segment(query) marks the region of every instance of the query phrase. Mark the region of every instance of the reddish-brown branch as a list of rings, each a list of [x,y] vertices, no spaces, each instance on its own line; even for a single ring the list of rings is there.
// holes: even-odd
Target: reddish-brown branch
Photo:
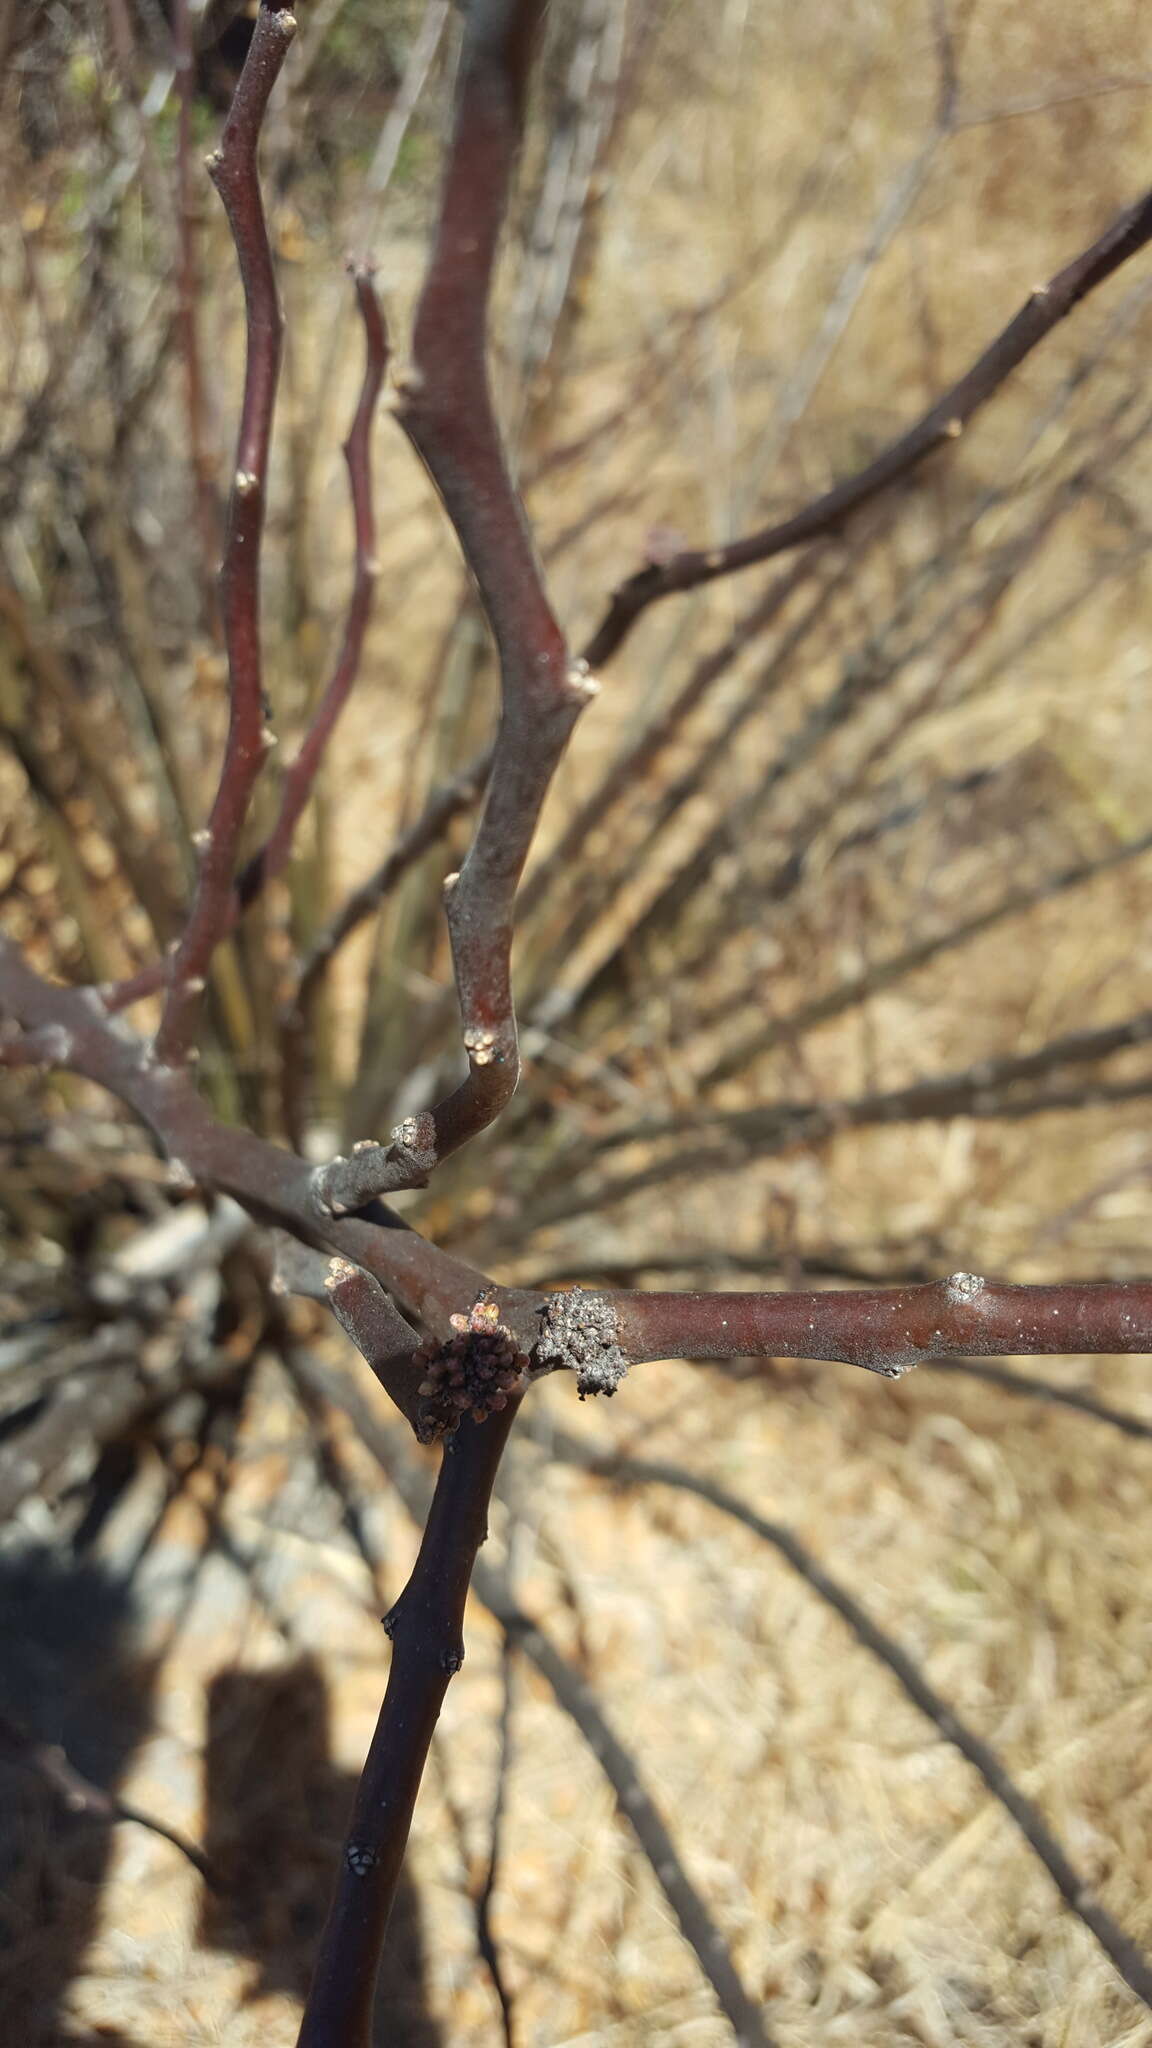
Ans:
[[[592,667],[602,667],[618,649],[642,612],[660,598],[695,587],[756,564],[835,530],[864,504],[909,474],[933,453],[955,440],[1031,351],[1085,298],[1152,239],[1152,191],[1123,212],[1091,246],[1032,294],[1005,328],[961,378],[912,427],[871,462],[794,515],[720,548],[683,551],[668,561],[646,565],[617,588],[583,655]]]
[[[295,829],[309,799],[331,735],[358,676],[366,631],[371,615],[378,572],[371,464],[372,425],[388,358],[387,336],[371,273],[367,265],[350,265],[365,337],[365,369],[355,415],[343,449],[348,470],[353,511],[356,557],[353,587],[337,662],[299,751],[285,775],[278,817],[266,842],[246,864],[236,882],[220,937],[232,930],[242,914],[270,880],[281,873],[290,858]],[[152,994],[165,983],[166,965],[153,963],[108,993],[109,1006],[118,1011]],[[442,826],[435,814],[428,844]],[[346,934],[342,932],[333,941],[333,950]]]
[[[220,1124],[182,1071],[162,1065],[138,1037],[106,1010],[96,991],[51,985],[27,966],[14,945],[0,937],[0,1007],[26,1033],[52,1032],[50,1060],[109,1089],[151,1128],[171,1161],[180,1163],[189,1181],[231,1195],[261,1222],[277,1225],[303,1242],[366,1268],[408,1309],[438,1333],[448,1335],[451,1315],[466,1308],[487,1283],[485,1274],[432,1245],[387,1213],[373,1222],[333,1217],[316,1207],[311,1170],[305,1161],[246,1130]]]
[[[463,1619],[477,1549],[485,1541],[492,1485],[519,1403],[479,1425],[466,1419],[444,1448],[438,1481],[412,1576],[385,1623],[393,1648],[385,1699],[358,1789],[336,1889],[321,1942],[299,2038],[301,2048],[370,2048],[377,1965],[404,1857],[424,1765],[449,1682],[464,1661]]]
[[[493,263],[520,138],[532,46],[544,12],[543,0],[474,0],[465,34],[456,119],[433,254],[416,315],[412,366],[401,380],[397,417],[433,479],[473,575],[499,652],[502,694],[501,717],[484,812],[464,867],[446,883],[446,907],[469,1073],[462,1085],[432,1109],[431,1166],[488,1126],[512,1096],[519,1078],[519,1052],[510,977],[513,903],[545,794],[578,714],[594,688],[585,672],[572,666],[545,593],[523,511],[509,473],[490,394],[487,361],[487,310]],[[411,1184],[404,1150],[380,1147],[378,1192]],[[352,1197],[328,1176],[325,1189],[337,1202]]]
[[[190,0],[175,0],[172,13],[176,88],[179,102],[176,161],[178,258],[176,324],[184,377],[189,464],[198,544],[204,626],[215,636],[217,629],[213,576],[218,549],[217,512],[205,425],[204,377],[197,312],[199,282],[196,247],[197,215],[192,166],[193,128],[196,82]]]
[[[961,1273],[922,1287],[799,1293],[608,1293],[601,1297],[615,1319],[616,1341],[628,1362],[675,1357],[779,1356],[841,1361],[892,1378],[930,1357],[956,1355],[983,1356],[1152,1353],[1152,1283],[1012,1286]]]
[[[338,1321],[415,1431],[418,1420],[418,1376],[412,1372],[412,1359],[421,1340],[377,1282],[366,1271],[341,1257],[331,1260],[324,1283],[329,1302]]]
[[[251,797],[271,739],[265,720],[260,625],[260,562],[266,503],[268,461],[282,344],[282,319],[258,176],[258,143],[265,112],[296,27],[294,16],[274,0],[262,0],[250,48],[218,150],[208,165],[224,205],[235,244],[244,291],[247,333],[246,373],[221,579],[222,611],[230,690],[229,726],[218,789],[202,844],[198,879],[188,921],[171,963],[169,987],[157,1040],[157,1055],[168,1064],[185,1055],[198,999],[214,948],[229,926],[237,852]]]

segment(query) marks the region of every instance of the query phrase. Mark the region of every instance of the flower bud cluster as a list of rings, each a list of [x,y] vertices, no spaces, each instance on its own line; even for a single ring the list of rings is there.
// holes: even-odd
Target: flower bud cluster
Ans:
[[[481,1293],[467,1315],[453,1315],[450,1319],[455,1334],[444,1343],[429,1338],[417,1349],[413,1361],[424,1369],[419,1389],[421,1400],[418,1431],[421,1441],[432,1442],[453,1433],[465,1413],[480,1423],[505,1408],[511,1395],[520,1387],[529,1365],[509,1329],[500,1322],[498,1302]]]

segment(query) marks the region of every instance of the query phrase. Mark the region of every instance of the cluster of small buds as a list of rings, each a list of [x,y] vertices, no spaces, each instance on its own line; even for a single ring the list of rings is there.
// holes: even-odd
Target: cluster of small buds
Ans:
[[[463,1043],[472,1065],[484,1066],[492,1063],[496,1057],[496,1037],[493,1031],[479,1027],[468,1027],[463,1034]]]
[[[432,1442],[453,1433],[465,1413],[479,1423],[505,1407],[528,1371],[528,1360],[519,1349],[511,1331],[500,1322],[498,1302],[481,1293],[466,1316],[460,1313],[449,1318],[455,1334],[443,1344],[429,1338],[415,1353],[414,1362],[423,1368],[418,1434],[422,1442]]]

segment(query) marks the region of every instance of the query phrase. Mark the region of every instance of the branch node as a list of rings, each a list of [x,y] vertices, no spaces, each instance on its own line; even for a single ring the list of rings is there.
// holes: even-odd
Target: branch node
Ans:
[[[472,1064],[479,1067],[490,1065],[497,1058],[496,1034],[481,1027],[468,1027],[463,1034],[463,1044]]]
[[[602,686],[599,680],[592,674],[589,664],[582,656],[570,663],[566,675],[566,687],[569,695],[582,704],[590,701],[600,694]]]
[[[619,1329],[615,1309],[601,1296],[578,1288],[553,1296],[541,1312],[541,1333],[533,1352],[533,1366],[544,1371],[571,1370],[577,1373],[577,1390],[581,1399],[598,1394],[610,1396],[616,1392],[628,1369],[628,1361],[619,1342]]]
[[[379,1858],[377,1851],[368,1844],[352,1841],[347,1844],[345,1854],[346,1866],[353,1876],[360,1878],[367,1876],[378,1864]]]
[[[954,1301],[970,1301],[983,1292],[987,1284],[983,1276],[966,1272],[958,1272],[948,1276],[945,1285],[947,1294]]]

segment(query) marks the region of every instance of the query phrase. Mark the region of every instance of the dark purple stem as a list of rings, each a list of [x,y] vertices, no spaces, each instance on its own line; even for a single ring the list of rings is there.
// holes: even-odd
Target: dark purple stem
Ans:
[[[413,1574],[384,1625],[394,1644],[385,1698],[356,1797],[335,1894],[325,1926],[297,2048],[369,2048],[379,1957],[406,1850],[415,1805],[430,1744],[450,1680],[464,1661],[463,1621],[470,1580],[478,1550],[485,1539],[492,1486],[519,1403],[479,1425],[466,1419],[444,1448],[438,1481]]]

